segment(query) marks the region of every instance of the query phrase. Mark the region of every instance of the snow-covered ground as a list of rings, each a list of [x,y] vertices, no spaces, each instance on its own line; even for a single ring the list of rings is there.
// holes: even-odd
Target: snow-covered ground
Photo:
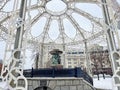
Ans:
[[[118,90],[114,87],[113,86],[112,77],[110,76],[106,76],[105,79],[101,76],[103,75],[100,75],[100,79],[98,80],[97,76],[94,76],[93,81],[94,87],[99,89],[110,90]]]
[[[7,83],[5,82],[0,82],[0,90],[9,90],[8,87]]]
[[[97,88],[109,90],[112,90],[112,79],[109,77],[108,77],[104,79],[101,77],[98,81],[98,78],[95,78],[93,79],[94,87]]]

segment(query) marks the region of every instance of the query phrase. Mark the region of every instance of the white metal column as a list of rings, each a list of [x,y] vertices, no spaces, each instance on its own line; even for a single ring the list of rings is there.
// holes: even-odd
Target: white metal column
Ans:
[[[112,28],[110,27],[114,27],[112,23],[111,25],[110,15],[109,14],[108,7],[107,3],[108,5],[107,0],[101,0],[102,4],[104,18],[106,25],[105,27],[106,31],[108,45],[110,54],[110,58],[112,66],[113,72],[113,77],[114,85],[113,86],[117,87],[118,90],[120,90],[120,53],[118,50],[117,52],[116,44],[118,43],[115,43],[114,32],[116,31]]]
[[[9,89],[12,90],[27,90],[27,81],[23,74],[24,57],[22,56],[25,50],[24,51],[22,47],[23,41],[24,25],[26,10],[27,0],[22,0],[19,2],[21,2],[19,14],[18,19],[16,31],[15,41],[14,46],[14,50],[11,51],[12,55],[11,56],[7,63],[8,64],[3,63],[2,72],[2,77],[3,81],[7,82],[9,86]],[[23,83],[26,85],[22,86],[21,86],[18,84],[19,80],[23,80]],[[14,24],[13,26],[15,26]],[[11,50],[11,48],[9,49]]]

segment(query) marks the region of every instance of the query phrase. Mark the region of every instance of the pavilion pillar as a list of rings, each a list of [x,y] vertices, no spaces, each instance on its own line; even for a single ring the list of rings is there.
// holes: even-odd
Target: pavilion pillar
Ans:
[[[107,38],[108,45],[110,57],[112,67],[113,73],[113,77],[114,85],[113,86],[117,87],[118,90],[120,90],[120,52],[118,51],[117,50],[115,41],[114,34],[115,30],[112,28],[110,27],[114,27],[112,23],[111,25],[111,22],[110,15],[108,9],[107,0],[101,0],[102,4],[102,7],[104,19],[106,26],[105,27]]]

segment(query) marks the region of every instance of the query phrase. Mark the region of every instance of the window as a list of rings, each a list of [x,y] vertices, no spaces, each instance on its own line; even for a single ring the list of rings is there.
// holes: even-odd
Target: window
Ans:
[[[74,64],[77,64],[77,62],[74,62]]]
[[[85,64],[82,62],[80,62],[80,64]]]
[[[67,52],[67,54],[71,54],[71,52]]]
[[[69,65],[68,68],[72,68],[73,67]]]
[[[70,57],[69,59],[68,57],[68,61],[71,61]]]
[[[71,64],[71,62],[68,62],[68,64]]]
[[[74,59],[75,62],[77,59]]]
[[[77,54],[77,52],[72,52],[72,54]]]

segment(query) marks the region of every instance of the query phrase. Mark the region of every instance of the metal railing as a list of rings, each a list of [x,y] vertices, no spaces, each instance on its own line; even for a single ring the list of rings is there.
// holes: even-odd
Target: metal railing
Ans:
[[[82,69],[78,67],[76,68],[66,68],[62,69],[50,68],[38,69],[34,69],[24,70],[24,76],[27,77],[54,77],[52,78],[59,77],[71,77],[82,78],[92,85],[93,85],[93,80],[92,79],[85,71],[81,70]]]

